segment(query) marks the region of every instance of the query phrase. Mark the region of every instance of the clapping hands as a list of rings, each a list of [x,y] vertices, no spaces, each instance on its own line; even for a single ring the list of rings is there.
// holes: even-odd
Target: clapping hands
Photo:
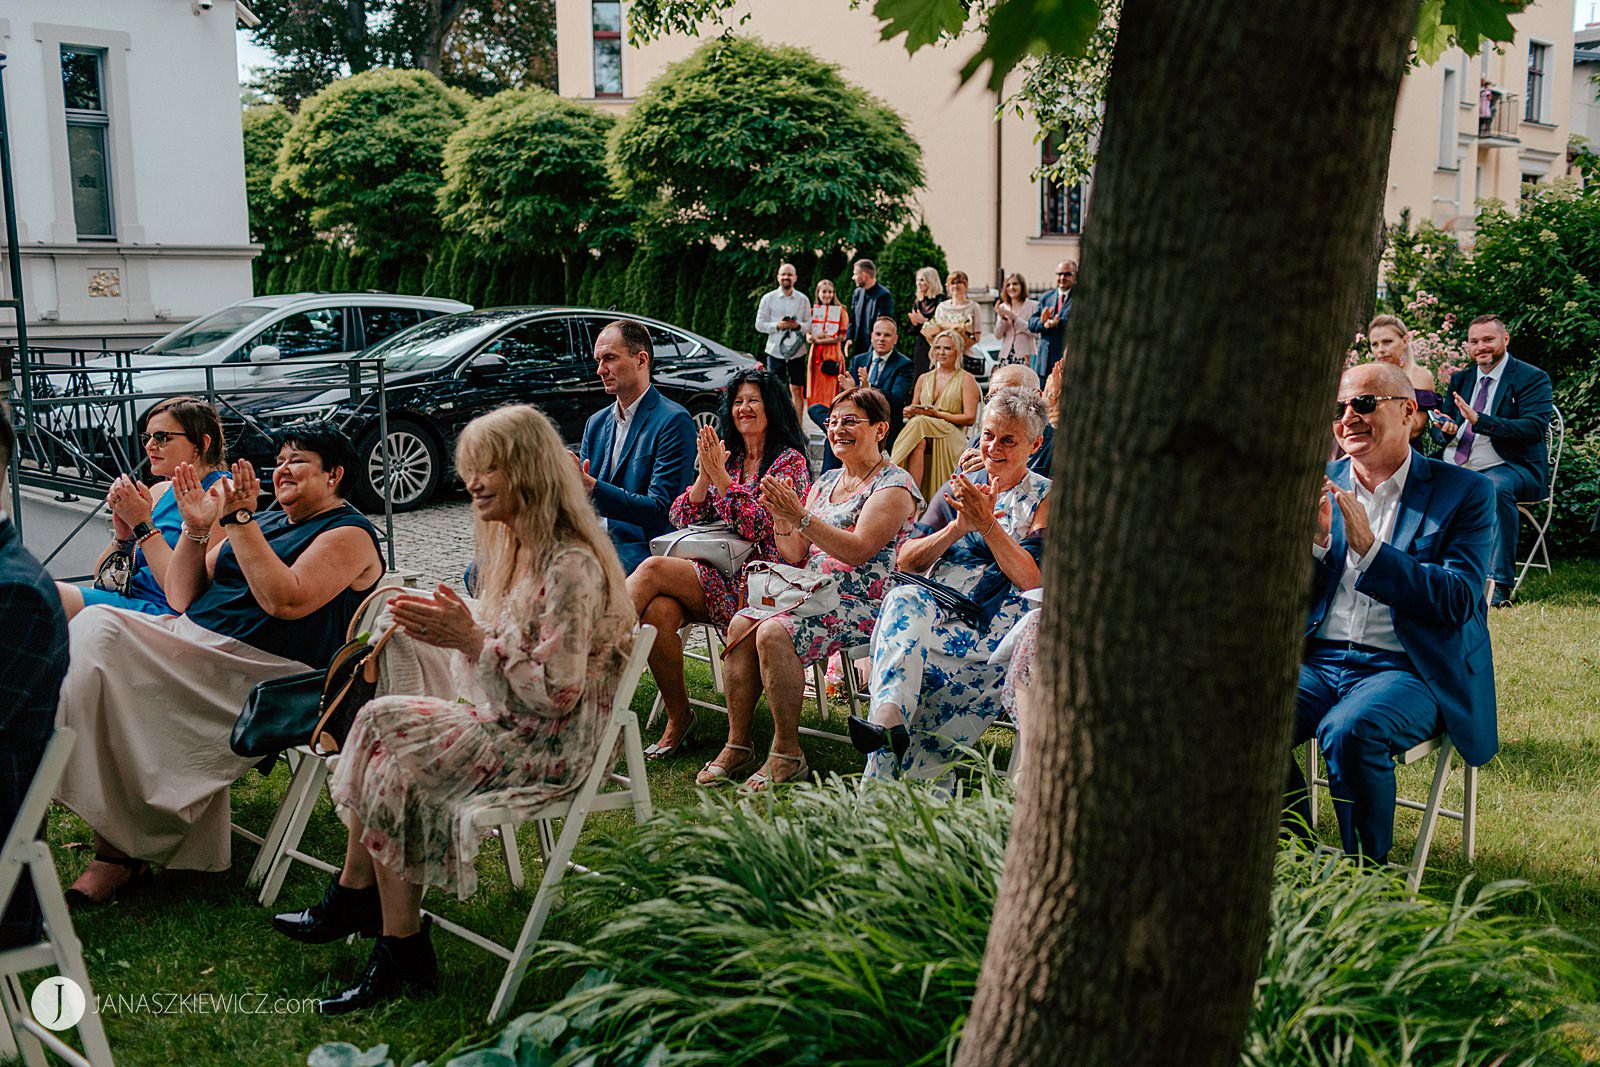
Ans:
[[[732,486],[732,478],[728,471],[728,461],[730,453],[713,428],[709,426],[703,426],[698,430],[697,445],[700,475],[721,492],[725,492]]]
[[[807,513],[803,502],[789,481],[769,474],[761,480],[761,502],[775,518],[784,520],[793,525],[803,519]]]
[[[217,480],[208,490],[203,487],[201,477],[195,466],[187,463],[179,464],[171,479],[173,495],[185,525],[193,531],[209,530],[223,515],[240,510],[255,512],[260,491],[260,482],[252,465],[247,460],[238,460],[231,466],[231,476]]]
[[[998,526],[998,517],[995,512],[996,493],[990,485],[975,483],[958,470],[951,478],[951,488],[946,494],[956,513],[958,530],[963,533],[978,532],[986,537]]]
[[[112,514],[115,536],[120,540],[131,540],[133,527],[151,520],[153,513],[153,501],[151,492],[144,483],[124,475],[118,477],[112,484],[107,495],[107,504]]]

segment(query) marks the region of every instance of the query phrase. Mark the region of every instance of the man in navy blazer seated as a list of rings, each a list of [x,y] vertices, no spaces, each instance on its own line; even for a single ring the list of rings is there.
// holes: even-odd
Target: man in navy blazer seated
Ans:
[[[55,723],[59,693],[68,663],[68,624],[52,580],[22,544],[18,530],[4,512],[0,510],[0,842],[8,835],[38,768]],[[31,884],[24,875],[8,907],[0,899],[0,950],[32,944],[39,940],[41,915]],[[16,441],[4,404],[0,404],[0,508],[8,507],[7,476]]]
[[[1542,500],[1548,494],[1549,476],[1546,437],[1553,415],[1552,383],[1545,371],[1508,355],[1509,333],[1496,315],[1480,315],[1469,324],[1467,350],[1475,365],[1454,374],[1440,410],[1444,417],[1437,422],[1445,443],[1444,459],[1484,474],[1494,484],[1497,503],[1497,536],[1489,573],[1495,584],[1490,604],[1498,608],[1511,605],[1519,527],[1517,502]]]
[[[888,401],[891,415],[889,433],[882,446],[887,454],[904,423],[904,409],[910,402],[914,384],[914,365],[910,358],[897,350],[898,327],[893,317],[881,316],[872,325],[869,350],[853,358],[839,383],[841,388],[870,387],[879,389]],[[826,429],[829,408],[821,404],[814,404],[807,410],[812,421]],[[824,435],[822,472],[840,466]]]
[[[594,341],[597,372],[605,391],[617,401],[591,416],[585,427],[579,460],[584,482],[617,550],[625,571],[630,573],[650,554],[649,541],[672,528],[667,515],[673,502],[693,480],[697,432],[688,411],[653,388],[650,382],[653,348],[648,328],[636,321],[620,319],[607,325]]]
[[[1396,366],[1372,362],[1348,369],[1341,379],[1332,431],[1346,457],[1328,465],[1313,548],[1315,585],[1299,679],[1293,740],[1296,747],[1315,735],[1324,754],[1344,850],[1373,863],[1386,863],[1392,843],[1395,802],[1394,756],[1446,730],[1467,763],[1481,766],[1497,753],[1496,703],[1484,591],[1495,526],[1493,485],[1481,475],[1444,461],[1429,459],[1410,449],[1408,426],[1417,404],[1408,377]],[[1309,823],[1305,780],[1291,755],[1290,804]]]

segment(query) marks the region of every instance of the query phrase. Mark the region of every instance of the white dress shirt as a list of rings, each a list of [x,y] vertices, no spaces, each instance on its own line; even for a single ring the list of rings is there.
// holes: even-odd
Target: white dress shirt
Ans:
[[[799,324],[799,332],[803,335],[808,330],[812,320],[811,304],[809,298],[796,287],[786,295],[780,287],[763,295],[758,304],[755,328],[767,336],[765,355],[776,357],[780,340],[785,332],[778,329],[778,323],[786,317],[793,317]],[[799,358],[805,354],[806,350],[803,345],[794,358]]]
[[[614,478],[619,466],[626,440],[634,425],[636,412],[643,400],[649,393],[653,387],[648,385],[646,390],[631,404],[625,407],[618,403],[614,415],[614,423],[613,440],[607,470],[608,479]]]
[[[1397,652],[1405,652],[1396,632],[1390,607],[1356,590],[1356,583],[1378,554],[1380,547],[1392,537],[1413,454],[1408,450],[1407,457],[1393,475],[1369,492],[1356,477],[1352,477],[1354,497],[1365,511],[1374,536],[1374,543],[1364,555],[1357,557],[1352,549],[1347,549],[1346,565],[1326,616],[1314,637],[1325,640],[1356,643]],[[1319,560],[1325,557],[1328,549],[1313,545],[1313,552]]]
[[[1490,436],[1475,429],[1468,460],[1464,465],[1469,470],[1479,471],[1502,464],[1504,460],[1497,451]],[[1480,367],[1471,392],[1476,393],[1480,383],[1486,380],[1489,384],[1482,408],[1483,413],[1491,410],[1501,380],[1509,360],[1509,352],[1486,374]],[[1460,431],[1459,427],[1457,436],[1447,448],[1447,458],[1453,463],[1455,442],[1459,439]],[[1475,400],[1474,394],[1464,398],[1470,405]],[[1459,411],[1453,413],[1458,422],[1463,421]],[[1446,412],[1447,418],[1453,414]]]

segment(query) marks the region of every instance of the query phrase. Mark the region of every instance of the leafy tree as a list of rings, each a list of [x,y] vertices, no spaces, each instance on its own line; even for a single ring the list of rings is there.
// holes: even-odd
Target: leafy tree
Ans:
[[[678,259],[675,274],[673,308],[670,320],[693,330],[694,304],[703,293],[703,285],[710,250],[703,246],[696,245],[684,250]]]
[[[541,88],[505,92],[477,103],[444,147],[444,182],[438,192],[438,209],[445,228],[464,234],[493,255],[559,254],[567,270],[571,270],[572,257],[600,244],[616,223],[617,205],[604,165],[607,135],[616,120],[609,114],[571,101]]]
[[[435,76],[421,71],[374,70],[339,81],[305,102],[284,139],[271,189],[278,195],[302,195],[310,207],[310,223],[316,230],[340,232],[360,251],[399,256],[412,253],[421,237],[436,231],[435,206],[445,142],[460,125],[468,107],[465,95],[442,84]]]
[[[639,213],[644,230],[671,244],[725,243],[733,253],[747,252],[752,265],[818,247],[856,248],[877,245],[908,215],[911,197],[923,182],[920,150],[897,112],[841,78],[838,68],[801,49],[730,37],[709,42],[659,76],[620,122],[612,141],[611,173],[622,195]]]
[[[272,188],[280,147],[293,121],[287,110],[277,105],[266,104],[247,108],[242,113],[245,178],[251,240],[264,245],[264,256],[277,256],[309,240],[310,230],[306,223],[306,204],[290,191],[277,193]]]

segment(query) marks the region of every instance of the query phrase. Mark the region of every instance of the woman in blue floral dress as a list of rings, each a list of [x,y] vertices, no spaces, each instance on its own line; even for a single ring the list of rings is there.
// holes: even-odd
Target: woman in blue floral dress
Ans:
[[[698,477],[673,503],[668,516],[675,526],[720,524],[756,546],[748,561],[730,576],[707,564],[679,558],[649,557],[629,576],[628,589],[641,620],[658,630],[648,660],[668,717],[662,737],[645,750],[651,759],[674,755],[692,740],[695,721],[685,685],[683,648],[677,633],[688,622],[709,622],[723,633],[743,601],[746,568],[753,562],[779,559],[771,514],[760,497],[760,482],[767,477],[782,477],[802,497],[810,486],[805,440],[782,382],[766,370],[752,369],[738,372],[725,390],[719,432],[704,426],[699,433]]]
[[[851,719],[852,739],[868,754],[867,777],[941,778],[957,756],[957,746],[972,745],[1001,712],[1005,665],[989,662],[991,653],[1028,608],[1022,592],[1038,586],[1049,480],[1026,469],[1029,457],[1041,446],[1047,411],[1037,392],[1007,388],[992,395],[985,410],[980,445],[985,468],[969,479],[958,471],[948,490],[932,503],[917,529],[921,535],[907,542],[898,556],[899,569],[924,575],[972,603],[968,618],[941,606],[931,591],[913,584],[899,585],[885,598],[874,633],[870,681],[871,721]]]
[[[888,402],[879,390],[868,388],[843,391],[833,402],[827,426],[829,441],[842,466],[823,474],[805,498],[780,479],[769,477],[762,483],[762,496],[775,521],[783,562],[832,577],[839,592],[839,608],[825,614],[798,617],[745,608],[733,618],[724,670],[729,712],[729,737],[720,755],[704,766],[696,780],[703,785],[717,784],[758,762],[750,740],[756,702],[765,689],[775,722],[774,742],[764,765],[746,784],[753,790],[804,776],[809,770],[797,734],[807,666],[841,649],[857,646],[869,637],[899,547],[910,532],[921,497],[908,473],[890,463],[881,448],[891,420]]]

